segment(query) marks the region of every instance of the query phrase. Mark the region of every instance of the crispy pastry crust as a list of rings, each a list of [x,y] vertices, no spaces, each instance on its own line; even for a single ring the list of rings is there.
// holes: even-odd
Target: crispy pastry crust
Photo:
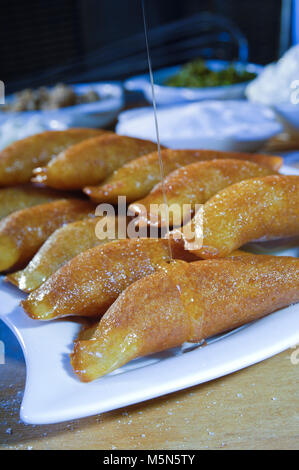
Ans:
[[[32,318],[42,320],[48,320],[69,315],[94,316],[98,317],[104,314],[107,309],[116,299],[123,290],[135,281],[156,271],[161,265],[166,264],[169,260],[168,241],[160,239],[123,239],[108,243],[102,246],[97,246],[82,253],[75,257],[55,273],[43,284],[36,290],[32,292],[22,304],[27,314]],[[195,258],[180,246],[173,245],[173,257],[188,260]]]
[[[177,224],[179,227],[184,220],[194,214],[195,204],[203,204],[221,190],[230,185],[254,177],[261,177],[275,173],[275,171],[252,162],[233,159],[216,160],[197,162],[178,169],[168,175],[165,180],[164,186],[169,212],[169,225]],[[164,203],[163,190],[162,184],[158,183],[153,189],[146,198],[140,200],[130,205],[129,210],[134,214],[141,214],[145,206],[147,218],[150,224],[161,226],[167,224],[168,218],[167,212],[161,211],[158,206]],[[189,212],[183,216],[183,209],[185,204],[190,204],[192,213]],[[172,204],[176,214],[171,209]]]
[[[232,259],[210,260],[187,263],[180,261],[172,263],[158,272],[134,283],[122,293],[102,318],[97,328],[94,326],[84,331],[75,343],[74,351],[71,357],[72,366],[79,379],[86,382],[96,379],[118,368],[134,358],[179,346],[186,341],[197,342],[264,316],[276,310],[299,300],[299,260],[294,258],[254,255],[236,256]]]
[[[70,193],[55,190],[47,188],[41,188],[28,184],[26,185],[14,186],[0,189],[0,219],[5,217],[16,211],[21,210],[26,208],[60,199],[65,198],[70,196]]]
[[[98,245],[104,244],[110,241],[109,238],[103,239],[99,239],[96,234],[96,228],[99,221],[99,217],[93,218],[91,217],[86,219],[67,224],[57,229],[44,243],[25,269],[8,275],[5,279],[17,286],[23,291],[30,292],[37,288],[44,282],[55,272],[77,255],[88,249]],[[117,230],[118,228],[118,223],[116,226],[115,240],[118,236]]]
[[[198,256],[206,259],[224,257],[245,244],[254,240],[268,240],[280,238],[298,236],[299,232],[299,176],[291,175],[274,175],[261,178],[249,179],[233,185],[226,188],[214,196],[204,205],[203,220],[203,245],[201,249],[192,251]],[[194,233],[196,226],[196,217],[190,221],[191,226],[190,231]],[[185,239],[186,248],[188,244]]]

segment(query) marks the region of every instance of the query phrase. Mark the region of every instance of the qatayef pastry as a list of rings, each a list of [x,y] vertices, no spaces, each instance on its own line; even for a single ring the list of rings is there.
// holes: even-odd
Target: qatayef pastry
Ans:
[[[68,197],[72,194],[51,189],[37,187],[29,184],[27,185],[23,185],[5,188],[0,189],[0,219],[1,219],[16,211],[37,205]]]
[[[148,239],[124,239],[111,242],[101,246],[97,246],[78,255],[66,264],[49,278],[46,282],[30,294],[22,304],[25,311],[32,319],[47,320],[69,315],[94,316],[100,317],[115,300],[120,293],[133,282],[154,272],[169,261],[168,240],[146,238]],[[173,243],[173,254],[174,258],[190,260],[195,258],[180,246]]]
[[[169,217],[169,226],[176,225],[180,226],[182,222],[194,214],[196,204],[203,204],[221,190],[230,185],[249,178],[266,176],[277,172],[268,168],[260,166],[253,162],[229,159],[223,160],[216,160],[197,162],[178,169],[168,175],[165,180],[164,185],[160,183],[154,187],[147,197],[131,204],[128,209],[134,214],[142,214],[146,208],[146,218],[153,225],[166,225]],[[160,205],[164,203],[163,186],[167,200],[168,208],[161,208]],[[188,203],[190,206],[189,212],[184,214],[184,209]]]
[[[214,196],[204,205],[203,216],[203,234],[202,247],[192,252],[199,257],[204,259],[224,257],[245,244],[254,240],[267,240],[298,236],[299,232],[299,176],[293,175],[273,175],[264,177],[246,180],[235,184],[224,189]],[[196,233],[196,216],[183,228],[187,233]],[[177,228],[171,236],[184,239],[184,234],[179,233]],[[185,239],[185,245],[188,249],[188,240]]]
[[[71,361],[75,374],[84,382],[92,381],[118,368],[135,358],[179,346],[185,342],[199,342],[209,337],[240,326],[246,323],[262,317],[278,309],[299,301],[299,259],[293,258],[256,255],[236,257],[232,259],[210,260],[187,263],[183,261],[177,261],[167,265],[155,273],[139,280],[127,288],[112,305],[97,325],[82,332],[75,343]]]
[[[50,161],[47,166],[35,169],[32,181],[43,184],[58,189],[80,189],[88,185],[98,184],[110,175],[113,171],[129,161],[156,149],[156,144],[152,142],[114,134],[111,134],[93,138],[74,146],[62,152],[55,158]]]
[[[54,157],[70,146],[89,138],[108,132],[103,130],[79,128],[75,128],[62,131],[47,131],[16,141],[0,151],[0,186],[11,186],[29,182],[34,168],[48,163],[50,159]]]
[[[99,238],[97,235],[97,225],[99,221],[99,217],[90,217],[85,219],[70,223],[59,228],[48,238],[35,255],[25,269],[11,274],[6,277],[6,280],[16,285],[23,291],[30,292],[37,288],[51,276],[55,272],[77,255],[97,245],[104,244],[113,240],[109,238]],[[114,235],[114,239],[118,239],[118,218],[116,218],[116,230]],[[126,227],[126,220],[124,224]]]
[[[15,212],[0,221],[0,271],[4,271],[14,269],[20,269],[26,265],[49,236],[59,227],[70,222],[82,219],[94,213],[94,205],[85,200],[75,199],[63,199],[52,202],[35,206]]]
[[[150,154],[140,157],[126,164],[117,170],[100,186],[88,187],[84,188],[84,192],[92,199],[96,202],[108,202],[113,204],[117,203],[118,196],[126,196],[128,203],[138,200],[146,196],[161,179],[159,160],[158,153],[155,152]],[[251,161],[270,169],[276,172],[281,166],[283,161],[281,157],[258,154],[251,154],[231,152],[225,152],[210,150],[178,150],[166,149],[161,152],[163,163],[164,174],[167,175],[179,168],[195,162],[218,159],[234,159]]]

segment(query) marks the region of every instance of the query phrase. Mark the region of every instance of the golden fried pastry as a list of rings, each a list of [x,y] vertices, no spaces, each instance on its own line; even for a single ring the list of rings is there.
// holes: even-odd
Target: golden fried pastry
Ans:
[[[159,206],[164,203],[163,189],[162,182],[155,186],[148,196],[130,205],[129,209],[132,214],[144,214],[144,217],[153,225],[163,225],[167,224],[169,216],[169,226],[176,225],[180,226],[183,221],[189,218],[194,213],[196,204],[203,204],[214,195],[221,190],[230,185],[249,178],[266,176],[277,172],[252,162],[232,159],[214,160],[197,162],[178,169],[168,175],[165,180],[164,187],[168,208]]]
[[[23,291],[30,292],[37,288],[51,276],[55,272],[78,254],[95,246],[114,240],[109,238],[100,239],[96,232],[99,220],[98,216],[94,218],[90,217],[88,218],[65,225],[59,228],[48,238],[35,255],[25,269],[11,274],[6,277],[8,281],[16,285]],[[114,239],[118,239],[118,218],[116,218],[116,230],[114,235]],[[124,224],[126,228],[126,220]]]
[[[114,134],[110,134],[94,138],[84,142],[75,145],[59,154],[56,158],[51,160],[45,168],[37,168],[33,171],[35,176],[32,181],[45,184],[56,189],[80,189],[88,185],[98,184],[110,175],[113,171],[129,161],[156,149],[156,144],[152,142]]]
[[[78,255],[61,268],[36,290],[32,292],[22,304],[26,312],[32,319],[47,320],[69,315],[94,316],[101,316],[125,288],[138,279],[152,273],[169,260],[168,241],[160,239],[151,239],[124,239],[108,243],[102,246],[97,246]],[[175,244],[173,248],[173,257],[183,259],[191,259],[183,248]]]
[[[39,205],[21,210],[13,213],[0,221],[0,271],[23,268],[27,264],[47,238],[59,227],[70,222],[82,219],[94,213],[94,206],[90,202],[78,199],[61,199],[61,200]]]
[[[203,218],[203,241],[202,248],[194,250],[194,254],[202,258],[214,258],[223,257],[247,243],[254,240],[268,240],[295,236],[299,236],[299,176],[291,175],[272,175],[264,177],[246,180],[235,184],[224,189],[214,196],[204,205]],[[194,233],[196,229],[196,216],[184,227],[187,233]],[[180,235],[177,229],[173,237]],[[185,239],[185,245],[188,246],[188,240]]]
[[[103,130],[74,128],[62,131],[47,131],[16,141],[0,151],[0,186],[10,186],[19,184],[29,182],[34,168],[48,163],[50,159],[54,157],[70,146],[89,138],[108,132]]]
[[[31,185],[23,185],[5,188],[0,189],[0,219],[1,219],[16,211],[37,205],[53,201],[64,198],[69,197],[69,193],[46,188],[42,188]]]
[[[118,196],[126,196],[128,203],[145,197],[161,179],[158,153],[156,152],[143,156],[126,164],[117,170],[106,180],[102,186],[90,187],[84,188],[84,192],[92,199],[97,202],[108,202],[113,204],[117,203]],[[164,174],[167,175],[172,172],[181,167],[195,162],[216,159],[234,159],[251,161],[276,171],[279,169],[283,161],[281,157],[258,154],[252,154],[229,152],[225,152],[210,150],[178,150],[166,149],[161,152],[164,170]]]
[[[252,255],[237,259],[206,260],[189,263],[182,261],[173,262],[157,272],[134,283],[123,292],[105,314],[96,328],[92,327],[81,334],[75,344],[71,360],[74,371],[82,381],[87,382],[98,378],[118,368],[135,358],[179,346],[185,342],[199,342],[211,336],[221,333],[262,317],[280,308],[299,301],[299,259],[294,258]]]

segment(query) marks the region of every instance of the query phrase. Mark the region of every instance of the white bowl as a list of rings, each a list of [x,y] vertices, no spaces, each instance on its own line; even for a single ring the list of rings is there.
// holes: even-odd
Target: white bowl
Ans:
[[[70,85],[77,94],[82,94],[92,89],[98,93],[102,100],[91,103],[83,104],[62,108],[55,110],[26,111],[20,112],[9,112],[1,111],[0,105],[0,125],[8,120],[15,117],[20,118],[26,123],[32,118],[45,128],[50,129],[62,129],[70,127],[102,127],[108,125],[116,118],[124,103],[123,87],[118,83],[112,82],[98,83],[100,82],[93,83]],[[6,97],[6,102],[13,100],[13,95]]]
[[[230,151],[254,151],[261,147],[269,138],[282,131],[283,127],[276,119],[274,112],[265,106],[241,100],[228,100],[226,101],[205,101],[186,104],[179,104],[171,106],[159,107],[157,111],[160,139],[162,144],[171,148],[201,148]],[[117,133],[124,135],[156,141],[156,137],[153,112],[152,108],[140,108],[142,109],[125,111],[119,115],[119,121],[116,128]]]
[[[181,69],[182,65],[164,68],[154,71],[155,93],[156,101],[158,105],[163,105],[209,99],[236,99],[244,97],[245,89],[249,82],[245,82],[238,84],[215,87],[192,88],[164,86],[165,80],[176,74]],[[125,81],[124,86],[128,91],[142,91],[148,101],[152,103],[152,93],[150,81],[148,74],[142,74],[131,78]],[[244,64],[234,61],[234,65],[237,69],[259,74],[264,67],[254,64]],[[215,60],[207,60],[206,63],[210,69],[216,71],[227,67],[230,63],[225,61]]]

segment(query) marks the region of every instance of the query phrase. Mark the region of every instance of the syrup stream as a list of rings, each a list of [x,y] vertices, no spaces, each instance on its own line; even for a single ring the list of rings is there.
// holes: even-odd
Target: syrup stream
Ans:
[[[144,0],[140,0],[142,1],[142,8],[144,28],[147,56],[151,86],[154,116],[156,136],[157,140],[157,145],[159,160],[161,180],[161,184],[162,188],[164,205],[168,212],[168,206],[166,193],[165,188],[165,178],[163,161],[161,153],[160,139],[158,121],[157,114],[156,101],[154,87],[154,83],[152,69],[150,54],[149,44],[148,39],[148,33],[146,19],[145,11]],[[166,234],[168,241],[168,246],[170,261],[173,260],[171,244],[169,234],[169,224],[166,224]]]

